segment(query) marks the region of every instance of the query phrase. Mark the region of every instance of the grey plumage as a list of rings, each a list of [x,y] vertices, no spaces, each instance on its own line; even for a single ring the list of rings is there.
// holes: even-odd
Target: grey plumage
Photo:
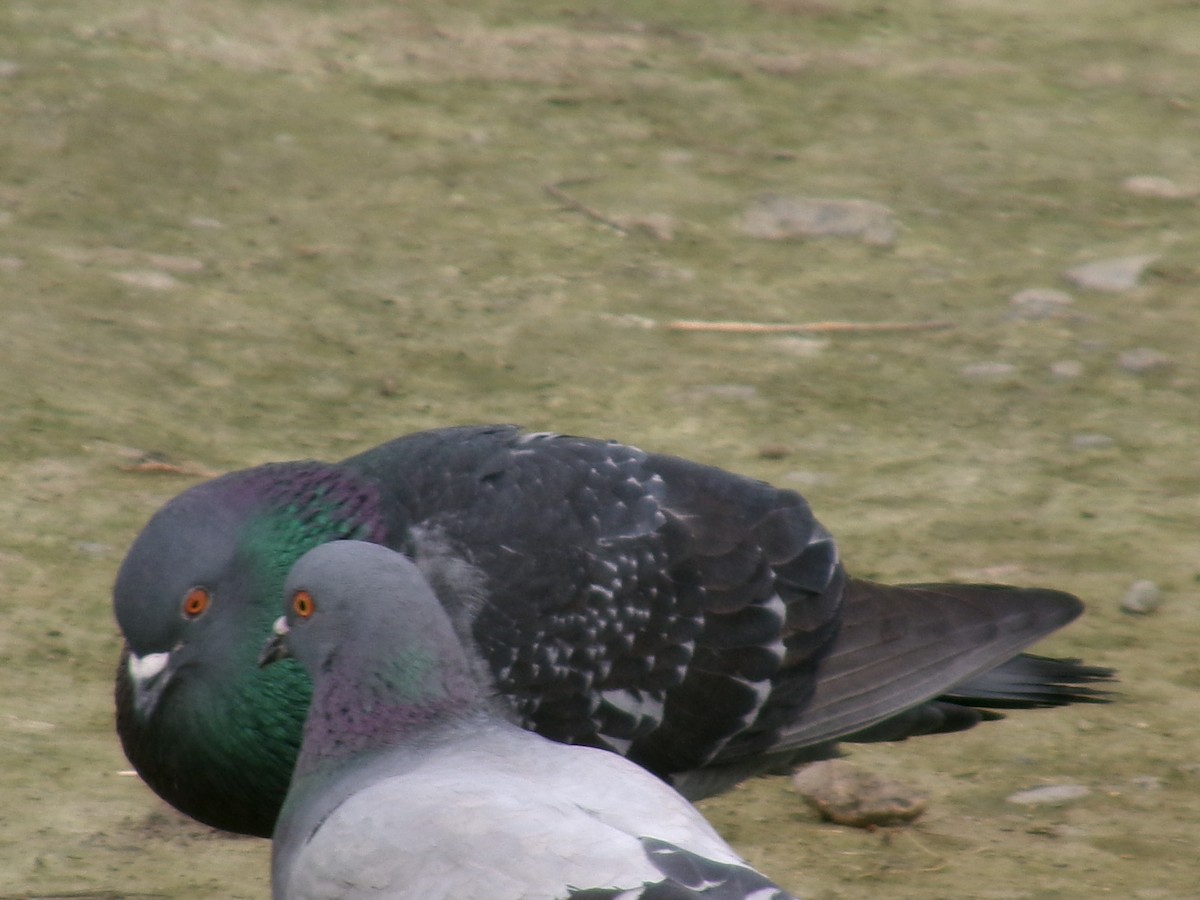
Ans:
[[[559,898],[709,898],[713,900],[786,900],[789,894],[746,866],[687,802],[660,780],[614,753],[555,743],[511,724],[494,704],[443,608],[449,598],[437,597],[412,561],[377,544],[343,541],[324,544],[302,556],[286,579],[285,604],[293,607],[263,651],[264,662],[293,654],[312,676],[314,693],[294,778],[275,829],[271,879],[275,898],[412,898],[422,900],[555,900]],[[299,592],[311,606],[311,615],[298,613],[291,601]]]

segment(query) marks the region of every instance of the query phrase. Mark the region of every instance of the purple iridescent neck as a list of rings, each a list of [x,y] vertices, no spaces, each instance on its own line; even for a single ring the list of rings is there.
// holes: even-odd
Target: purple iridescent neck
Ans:
[[[368,675],[362,674],[363,659],[350,652],[348,665],[331,664],[315,677],[313,698],[305,728],[303,749],[296,770],[301,776],[337,760],[420,741],[422,737],[482,707],[481,692],[466,668],[454,664],[444,665],[425,653],[415,655],[398,650],[395,658]]]

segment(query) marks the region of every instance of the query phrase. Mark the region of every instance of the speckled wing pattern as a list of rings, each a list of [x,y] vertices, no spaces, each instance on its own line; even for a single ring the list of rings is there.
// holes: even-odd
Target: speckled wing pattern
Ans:
[[[435,535],[484,575],[485,599],[474,620],[473,635],[500,688],[513,700],[526,725],[553,739],[616,749],[657,772],[680,771],[705,766],[725,752],[738,759],[773,746],[779,730],[810,700],[816,668],[837,631],[843,576],[833,541],[799,495],[717,469],[615,443],[546,434],[526,434],[509,427],[454,428],[402,438],[344,462],[384,485],[386,513],[394,528],[388,542],[419,558],[418,535]]]

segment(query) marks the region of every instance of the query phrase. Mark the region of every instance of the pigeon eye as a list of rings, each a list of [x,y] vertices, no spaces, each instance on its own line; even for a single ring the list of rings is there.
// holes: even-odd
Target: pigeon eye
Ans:
[[[299,590],[294,593],[292,600],[292,607],[295,614],[301,618],[306,619],[310,617],[315,610],[315,601],[311,595],[307,591]]]
[[[186,618],[193,619],[205,612],[210,602],[210,596],[207,590],[196,586],[188,592],[183,601],[182,612]]]

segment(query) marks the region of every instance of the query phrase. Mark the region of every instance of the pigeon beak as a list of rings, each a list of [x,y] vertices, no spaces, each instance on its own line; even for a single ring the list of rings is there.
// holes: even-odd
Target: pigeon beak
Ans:
[[[285,639],[289,631],[286,619],[281,616],[274,623],[272,636],[265,642],[259,656],[258,663],[259,669],[282,659],[291,658],[291,654],[286,645]]]
[[[148,719],[155,709],[174,671],[170,665],[171,659],[171,652],[158,652],[141,656],[129,651],[127,662],[127,669],[133,690],[135,711],[142,720]]]

